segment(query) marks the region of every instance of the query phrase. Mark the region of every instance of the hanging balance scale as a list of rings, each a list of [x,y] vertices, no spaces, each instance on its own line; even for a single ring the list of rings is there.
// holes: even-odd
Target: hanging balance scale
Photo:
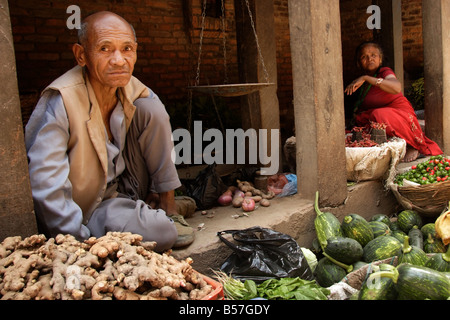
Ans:
[[[226,25],[224,3],[225,0],[222,0],[222,10],[221,25],[223,37],[224,66],[225,68],[225,84],[215,85],[199,85],[200,70],[202,49],[204,26],[205,28],[206,0],[204,0],[203,3],[202,18],[198,58],[197,71],[195,85],[187,87],[187,89],[201,93],[216,96],[229,97],[233,97],[245,95],[255,92],[266,87],[274,85],[274,83],[269,82],[268,72],[265,66],[254,23],[248,0],[245,0],[251,24],[253,31],[258,52],[264,73],[266,81],[265,83],[247,83],[229,84],[227,83],[226,48]]]

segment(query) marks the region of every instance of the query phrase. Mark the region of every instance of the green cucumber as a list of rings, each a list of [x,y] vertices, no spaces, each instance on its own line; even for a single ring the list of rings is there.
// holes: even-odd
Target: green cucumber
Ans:
[[[437,238],[434,238],[431,233],[428,233],[428,236],[424,244],[424,249],[425,253],[444,253],[446,252],[446,248],[441,239]]]
[[[385,235],[389,235],[391,231],[388,225],[380,221],[370,221],[369,224],[372,229],[374,236],[374,238]]]
[[[426,254],[423,250],[418,247],[410,245],[409,238],[409,236],[406,236],[404,242],[403,246],[401,248],[398,253],[398,264],[405,263],[409,263],[415,265],[424,266],[428,259],[427,255]]]
[[[361,216],[357,214],[349,214],[344,217],[341,225],[343,234],[346,237],[351,238],[359,242],[363,247],[370,241],[374,239],[372,228],[370,226],[368,221]]]
[[[425,265],[426,267],[442,272],[450,272],[450,245],[448,249],[445,253],[437,253],[433,255],[430,257]]]
[[[401,299],[414,300],[447,300],[450,296],[450,279],[443,273],[424,266],[417,266],[406,263],[401,264],[393,271],[380,272],[369,276],[368,281],[373,281],[373,277],[387,277],[392,279],[395,284],[398,293]]]
[[[334,237],[343,236],[340,223],[338,219],[330,212],[324,212],[320,211],[318,201],[319,197],[319,193],[317,190],[316,194],[315,201],[314,209],[315,207],[316,217],[314,223],[317,237],[322,250],[324,250],[327,244],[327,240]]]
[[[395,256],[398,252],[402,245],[401,241],[391,236],[387,235],[385,236],[381,236],[374,239],[369,242],[363,249],[363,261],[370,263],[377,260],[382,260],[391,257]]]
[[[416,211],[412,210],[403,210],[398,214],[397,221],[399,227],[403,232],[407,233],[415,226],[419,227],[420,229],[423,225],[422,219],[421,217]]]
[[[363,248],[359,242],[351,238],[345,237],[335,237],[329,239],[326,247],[324,251],[325,253],[336,260],[348,265],[352,264],[358,261],[362,258],[363,252]]]
[[[316,267],[315,272],[315,277],[318,284],[323,287],[328,287],[332,285],[341,281],[345,277],[347,273],[345,269],[339,266],[326,257],[322,257],[319,261]]]
[[[423,235],[419,228],[416,226],[414,226],[408,233],[409,240],[411,245],[417,247],[421,249],[423,249]]]

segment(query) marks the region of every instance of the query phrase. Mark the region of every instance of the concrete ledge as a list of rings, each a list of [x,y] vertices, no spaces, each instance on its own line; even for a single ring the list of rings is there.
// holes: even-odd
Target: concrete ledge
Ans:
[[[196,240],[188,248],[173,250],[173,256],[180,260],[190,257],[194,260],[193,268],[206,275],[212,275],[212,269],[218,270],[221,265],[232,252],[217,236],[217,232],[232,229],[243,229],[255,226],[266,227],[290,235],[303,247],[310,247],[315,236],[314,222],[315,214],[313,201],[303,199],[298,195],[271,200],[271,207],[259,207],[247,216],[235,218],[232,216],[243,213],[241,209],[230,207],[218,207],[207,211],[209,215],[203,215],[198,210],[193,217],[186,220],[196,231]],[[321,208],[322,211],[329,211],[336,215],[341,222],[346,214],[357,213],[367,218],[379,213],[383,213],[389,215],[398,211],[398,205],[392,193],[384,189],[380,181],[367,181],[348,188],[348,195],[344,205],[334,208]],[[202,224],[204,224],[201,230],[196,228]]]

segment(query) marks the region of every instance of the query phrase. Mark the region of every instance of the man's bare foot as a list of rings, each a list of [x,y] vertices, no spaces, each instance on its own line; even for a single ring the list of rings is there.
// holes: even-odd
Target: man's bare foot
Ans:
[[[411,162],[417,159],[419,155],[419,151],[411,147],[407,147],[406,153],[402,161],[403,162]]]

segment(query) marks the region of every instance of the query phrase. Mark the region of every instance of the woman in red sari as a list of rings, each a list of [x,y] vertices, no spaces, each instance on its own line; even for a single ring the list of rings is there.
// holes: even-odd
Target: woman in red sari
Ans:
[[[425,136],[420,126],[416,115],[412,106],[405,96],[401,92],[401,84],[397,79],[392,69],[382,66],[383,58],[383,53],[381,48],[378,44],[371,42],[365,42],[358,47],[357,52],[357,65],[365,74],[356,79],[349,85],[345,88],[345,93],[350,95],[359,89],[359,97],[355,107],[355,116],[356,124],[362,127],[374,122],[386,125],[386,133],[389,138],[395,136],[405,140],[407,144],[407,149],[403,161],[408,162],[414,161],[421,154],[426,156],[433,155],[439,155],[443,153],[439,146],[436,143]]]

